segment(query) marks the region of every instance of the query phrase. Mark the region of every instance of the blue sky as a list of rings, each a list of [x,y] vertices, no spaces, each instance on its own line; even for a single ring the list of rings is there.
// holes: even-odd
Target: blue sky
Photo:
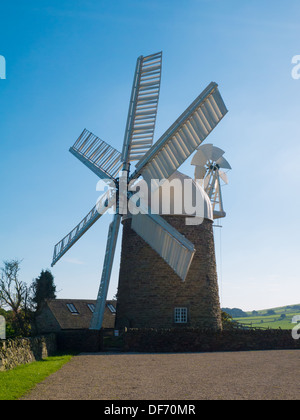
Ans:
[[[67,151],[85,127],[121,151],[135,63],[138,56],[163,50],[163,72],[155,140],[170,126],[181,113],[211,81],[217,82],[229,112],[207,140],[224,149],[233,169],[229,174],[230,184],[222,191],[227,218],[222,221],[222,229],[215,229],[221,301],[222,306],[237,307],[248,310],[300,303],[298,210],[300,205],[298,160],[300,155],[299,137],[300,81],[291,78],[292,56],[300,54],[299,35],[300,5],[298,1],[214,0],[102,0],[86,1],[26,0],[28,1],[2,1],[0,20],[0,54],[6,58],[7,80],[0,80],[0,184],[1,188],[0,225],[0,261],[15,258],[22,259],[21,279],[30,283],[43,269],[50,268],[54,244],[70,231],[94,205],[99,194],[96,190],[97,177]],[[96,298],[104,256],[108,225],[112,216],[107,214],[94,226],[52,270],[60,298]],[[119,241],[109,296],[116,293],[120,250]],[[192,176],[192,168],[189,160],[180,170]]]

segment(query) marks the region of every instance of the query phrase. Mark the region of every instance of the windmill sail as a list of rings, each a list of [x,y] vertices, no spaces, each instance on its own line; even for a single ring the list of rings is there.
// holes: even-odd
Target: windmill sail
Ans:
[[[70,152],[75,156],[97,175],[103,179],[115,179],[119,172],[122,168],[123,164],[121,160],[121,153],[87,130],[85,128],[84,130],[75,143],[70,149]]]
[[[80,239],[83,235],[109,208],[113,206],[115,202],[114,196],[109,189],[100,199],[98,202],[79,224],[67,235],[58,243],[55,245],[54,250],[53,260],[51,266],[53,267],[68,250]]]
[[[215,162],[219,164],[219,162],[223,162],[224,161],[228,163],[222,156],[223,156],[225,152],[221,149],[218,147],[212,145],[214,144],[204,144],[198,149],[191,162],[191,165],[200,166],[204,166],[209,162]]]
[[[90,329],[95,330],[100,330],[103,322],[103,318],[108,290],[111,274],[116,246],[120,224],[121,216],[116,214],[113,221],[110,225],[109,228],[107,244],[102,275],[96,305],[91,322]]]
[[[224,157],[220,157],[216,162],[220,168],[227,169],[232,169],[230,164],[228,162]]]
[[[144,156],[138,163],[135,171],[131,178],[132,179],[142,175],[146,181],[153,179],[161,180],[169,178],[181,165],[197,148],[228,112],[219,91],[217,83],[211,83],[196,99]]]
[[[155,127],[160,88],[162,60],[162,52],[143,57],[138,57],[134,78],[129,109],[122,154],[122,160],[127,163],[131,161],[135,161],[140,160],[152,145]]]
[[[185,280],[186,276],[195,253],[195,249],[192,243],[188,240],[175,229],[161,217],[157,215],[145,214],[140,214],[132,216],[132,221],[131,228],[140,236],[163,258],[182,280]]]

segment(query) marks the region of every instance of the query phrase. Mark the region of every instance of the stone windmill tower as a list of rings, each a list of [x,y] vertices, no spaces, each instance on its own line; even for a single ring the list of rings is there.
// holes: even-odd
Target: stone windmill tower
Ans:
[[[185,199],[185,193],[173,200],[174,211],[153,214],[152,205],[143,207],[139,213],[127,212],[136,197],[132,189],[139,181],[151,186],[151,192],[159,193],[159,186],[172,178],[183,180],[187,178],[178,172],[179,168],[197,149],[226,114],[227,110],[216,83],[210,83],[159,139],[152,146],[155,127],[160,88],[162,52],[138,58],[134,77],[122,153],[85,129],[69,151],[110,186],[92,209],[71,232],[55,245],[52,266],[64,255],[101,216],[109,210],[114,208],[114,217],[109,227],[106,250],[97,301],[90,328],[96,330],[101,329],[121,219],[123,224],[123,237],[116,324],[120,327],[167,327],[184,324],[219,329],[221,325],[212,227],[213,215],[211,201],[213,196],[208,196],[202,187],[195,183],[192,189],[196,195],[202,197],[201,224],[186,225],[186,214],[177,212],[177,203]],[[131,162],[136,162],[134,171],[130,171]],[[213,180],[210,184],[213,189],[215,184]]]
[[[213,221],[214,217],[210,198],[200,186],[193,182],[193,186],[201,196],[202,213],[203,219],[200,224],[186,225],[186,214],[176,214],[175,204],[171,202],[170,213],[161,215],[169,224],[193,243],[196,251],[184,283],[170,267],[131,227],[131,217],[123,217],[123,233],[117,307],[116,328],[130,327],[135,328],[171,328],[185,326],[217,330],[221,329],[221,312],[220,307],[213,230]],[[169,181],[175,179],[181,181],[182,185],[188,177],[177,171]],[[170,197],[174,200],[174,196]]]

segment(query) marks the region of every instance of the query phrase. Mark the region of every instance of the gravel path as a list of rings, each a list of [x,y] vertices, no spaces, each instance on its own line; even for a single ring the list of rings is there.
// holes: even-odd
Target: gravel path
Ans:
[[[201,400],[206,399],[263,400],[300,400],[300,350],[284,350],[282,351],[263,351],[216,353],[145,354],[137,353],[109,353],[83,354],[76,356],[58,371],[36,386],[34,390],[23,398],[27,400],[159,400]]]

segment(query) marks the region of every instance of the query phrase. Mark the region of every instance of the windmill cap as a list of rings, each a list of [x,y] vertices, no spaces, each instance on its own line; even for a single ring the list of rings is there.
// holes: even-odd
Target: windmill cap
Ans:
[[[153,192],[151,189],[152,184],[147,183],[148,187],[148,206],[151,210],[151,214],[168,215],[180,215],[192,217],[194,216],[203,218],[213,220],[213,212],[211,202],[207,194],[201,186],[194,180],[190,177],[178,171],[175,171],[172,176]],[[143,197],[143,187],[139,190],[138,187],[142,187],[142,181],[138,181],[135,185],[136,191],[139,191],[140,197]],[[128,214],[128,218],[132,215]]]

